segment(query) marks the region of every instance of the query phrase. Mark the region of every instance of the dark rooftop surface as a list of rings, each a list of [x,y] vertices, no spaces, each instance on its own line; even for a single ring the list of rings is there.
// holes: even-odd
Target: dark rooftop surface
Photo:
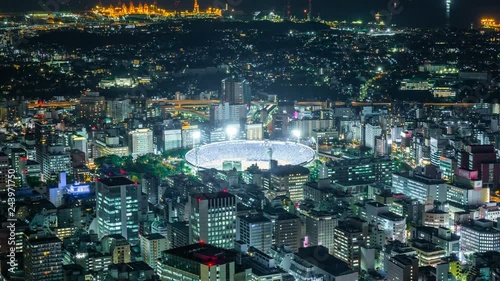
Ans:
[[[195,198],[203,200],[209,200],[219,198],[227,198],[234,197],[234,195],[233,195],[228,192],[217,192],[215,193],[198,193],[192,194],[192,198]]]
[[[248,223],[256,223],[267,222],[271,222],[270,220],[261,214],[254,214],[256,215],[240,216],[239,215],[239,219],[244,221]]]
[[[237,253],[233,251],[227,250],[210,245],[202,243],[197,243],[173,249],[168,250],[163,252],[164,255],[171,255],[183,258],[189,260],[193,261],[210,266],[216,265],[220,265],[232,262],[236,259]]]
[[[125,177],[113,177],[109,178],[103,178],[99,179],[100,182],[107,186],[112,186],[131,185],[136,184],[136,183]]]
[[[271,174],[278,176],[286,176],[292,174],[308,175],[310,173],[309,169],[306,168],[298,165],[286,165],[284,166],[278,166],[272,169],[271,170]]]
[[[338,276],[353,272],[351,268],[348,265],[348,264],[337,258],[329,254],[327,248],[323,246],[312,246],[314,247],[300,248],[299,247],[299,251],[295,254],[299,257],[312,263],[316,266],[335,276]]]

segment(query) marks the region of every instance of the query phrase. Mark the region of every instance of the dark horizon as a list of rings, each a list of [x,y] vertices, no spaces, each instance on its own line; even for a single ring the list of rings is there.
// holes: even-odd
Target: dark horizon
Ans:
[[[342,1],[338,0],[313,0],[313,16],[319,15],[323,18],[331,20],[359,20],[368,21],[373,20],[372,12],[388,10],[388,6],[397,0],[377,0],[373,1],[361,0]],[[415,27],[445,27],[446,21],[445,0],[400,0],[401,12],[393,16],[392,23],[404,26]],[[467,28],[473,23],[477,25],[481,17],[493,17],[500,21],[500,1],[496,0],[454,0],[452,4],[451,17],[451,25],[456,27]],[[41,4],[46,3],[52,11],[55,3],[59,3],[59,10],[86,10],[96,5],[100,1],[96,0],[25,0],[23,1],[1,1],[0,6],[0,12],[7,12],[40,11],[45,9]],[[249,14],[258,10],[267,11],[273,10],[278,13],[284,12],[287,0],[234,0],[229,2],[241,3],[233,6],[234,10]],[[290,0],[293,14],[297,17],[305,16],[304,11],[308,6],[308,0]],[[157,0],[158,5],[167,9],[174,9],[174,0]],[[199,0],[201,9],[211,6],[217,6],[218,0]],[[193,1],[180,0],[181,9],[192,9]],[[117,4],[120,0],[102,0],[102,4]],[[152,3],[154,0],[136,1],[136,4],[140,2]],[[127,3],[130,1],[126,0],[120,2]]]

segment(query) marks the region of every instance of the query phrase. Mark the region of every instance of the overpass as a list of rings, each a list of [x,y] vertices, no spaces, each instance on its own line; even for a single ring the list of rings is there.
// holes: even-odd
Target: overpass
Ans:
[[[211,106],[211,105],[220,103],[220,100],[186,100],[148,99],[146,102],[148,106],[157,103],[171,106],[180,110],[189,110],[194,108],[207,107]],[[49,102],[37,103],[32,102],[28,103],[28,108],[32,109],[37,108],[72,108],[80,103],[76,101],[47,101]],[[423,106],[450,107],[471,107],[475,105],[475,103],[422,103]],[[392,106],[393,103],[389,102],[363,102],[353,101],[350,105],[354,107],[367,106]],[[295,102],[295,106],[320,106],[326,109],[328,103],[319,101],[304,102],[300,102]],[[277,102],[261,101],[252,101],[252,105],[259,105],[263,106],[270,105],[277,105]],[[332,103],[338,106],[345,106],[349,104],[341,101],[335,101]],[[407,104],[413,105],[419,103],[409,102]]]

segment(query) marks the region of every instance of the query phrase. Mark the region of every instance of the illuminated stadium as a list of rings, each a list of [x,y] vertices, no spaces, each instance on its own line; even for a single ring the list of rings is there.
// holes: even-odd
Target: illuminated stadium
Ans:
[[[238,170],[245,170],[253,164],[257,164],[261,169],[268,169],[271,157],[270,153],[272,150],[272,159],[277,161],[279,165],[304,165],[312,161],[315,156],[314,150],[309,147],[299,143],[292,142],[270,141],[245,141],[230,141],[207,144],[191,150],[186,154],[185,159],[190,165],[205,169],[227,170],[234,167]]]

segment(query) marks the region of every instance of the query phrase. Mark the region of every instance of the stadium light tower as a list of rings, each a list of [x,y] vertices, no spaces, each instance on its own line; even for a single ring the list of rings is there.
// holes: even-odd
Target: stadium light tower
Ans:
[[[193,141],[193,145],[195,148],[195,173],[196,171],[195,175],[199,174],[198,173],[198,169],[199,165],[198,156],[199,147],[201,136],[201,132],[197,130],[198,131],[194,131],[192,135]]]
[[[230,125],[226,127],[226,133],[230,141],[234,139],[236,136],[238,132],[238,128],[235,126]]]
[[[292,134],[297,140],[298,143],[301,137],[301,131],[297,129],[293,129],[295,130],[292,130]]]

